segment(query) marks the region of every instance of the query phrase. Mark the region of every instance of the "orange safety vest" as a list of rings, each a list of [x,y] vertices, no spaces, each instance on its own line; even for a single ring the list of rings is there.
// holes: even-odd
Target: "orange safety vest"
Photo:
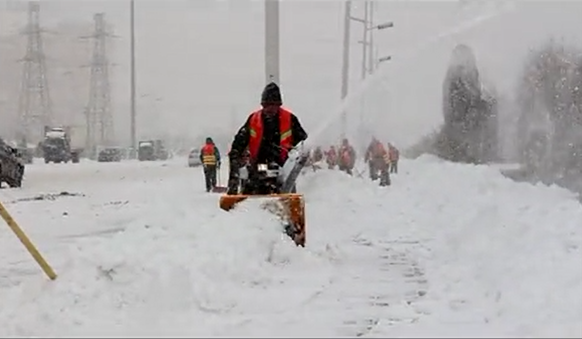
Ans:
[[[387,153],[386,149],[382,143],[380,142],[378,142],[376,146],[376,152],[375,156],[380,157],[382,157],[386,155]]]
[[[216,165],[217,161],[215,153],[215,146],[212,144],[205,144],[202,149],[202,160],[203,164],[208,165]]]
[[[351,162],[350,146],[342,146],[342,149],[341,147],[340,152],[342,163],[347,165],[348,164]]]
[[[289,150],[293,147],[292,142],[291,112],[283,108],[279,108],[280,136],[281,161],[286,161]],[[263,129],[262,110],[259,110],[252,113],[250,119],[250,127],[249,125],[250,132],[249,149],[250,157],[253,161],[257,158],[263,135]]]
[[[399,159],[399,153],[398,149],[393,146],[389,146],[389,157],[391,161],[398,161]]]

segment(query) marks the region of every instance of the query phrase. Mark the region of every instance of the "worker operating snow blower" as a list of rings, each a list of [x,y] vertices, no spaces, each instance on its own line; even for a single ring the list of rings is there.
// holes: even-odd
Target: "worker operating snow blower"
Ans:
[[[262,92],[261,101],[262,108],[252,113],[244,124],[235,135],[229,154],[230,165],[227,195],[220,198],[220,207],[227,211],[233,208],[237,203],[250,197],[262,197],[275,198],[280,203],[273,211],[273,205],[269,205],[268,209],[276,214],[283,220],[286,232],[294,241],[297,245],[304,246],[305,240],[304,202],[302,196],[296,193],[295,182],[301,170],[305,165],[309,157],[309,152],[299,152],[298,156],[290,158],[290,151],[307,138],[307,134],[302,127],[297,117],[287,109],[282,107],[282,99],[279,87],[274,83],[269,83]],[[244,167],[246,178],[241,178],[239,170]],[[243,157],[247,148],[249,158],[247,163]]]

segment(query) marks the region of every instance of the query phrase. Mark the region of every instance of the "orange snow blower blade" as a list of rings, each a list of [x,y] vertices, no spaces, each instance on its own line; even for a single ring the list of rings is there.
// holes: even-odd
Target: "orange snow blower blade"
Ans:
[[[305,247],[306,237],[305,212],[305,207],[303,195],[294,193],[287,193],[283,194],[257,195],[225,195],[221,196],[219,204],[221,209],[228,211],[232,210],[237,204],[249,198],[253,199],[257,198],[261,198],[270,200],[263,207],[280,218],[285,227],[286,234],[291,237],[297,246]]]

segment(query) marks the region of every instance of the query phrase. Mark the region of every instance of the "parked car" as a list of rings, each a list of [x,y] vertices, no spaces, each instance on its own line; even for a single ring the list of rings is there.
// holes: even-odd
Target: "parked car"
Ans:
[[[194,167],[201,166],[202,164],[200,160],[200,150],[196,149],[194,149],[190,151],[188,158],[188,166],[190,167]]]
[[[98,162],[120,162],[122,158],[123,152],[124,151],[120,148],[112,147],[107,147],[109,148],[104,148],[98,152]]]
[[[166,149],[162,140],[147,140],[138,142],[138,161],[150,161],[167,160],[170,156],[169,152]]]

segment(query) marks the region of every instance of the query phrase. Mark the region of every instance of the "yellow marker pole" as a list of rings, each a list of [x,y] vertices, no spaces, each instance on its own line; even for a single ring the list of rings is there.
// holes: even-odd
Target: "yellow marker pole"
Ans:
[[[42,256],[38,250],[12,217],[2,203],[0,201],[0,215],[25,247],[44,272],[51,280],[55,280],[57,276],[55,272]]]

